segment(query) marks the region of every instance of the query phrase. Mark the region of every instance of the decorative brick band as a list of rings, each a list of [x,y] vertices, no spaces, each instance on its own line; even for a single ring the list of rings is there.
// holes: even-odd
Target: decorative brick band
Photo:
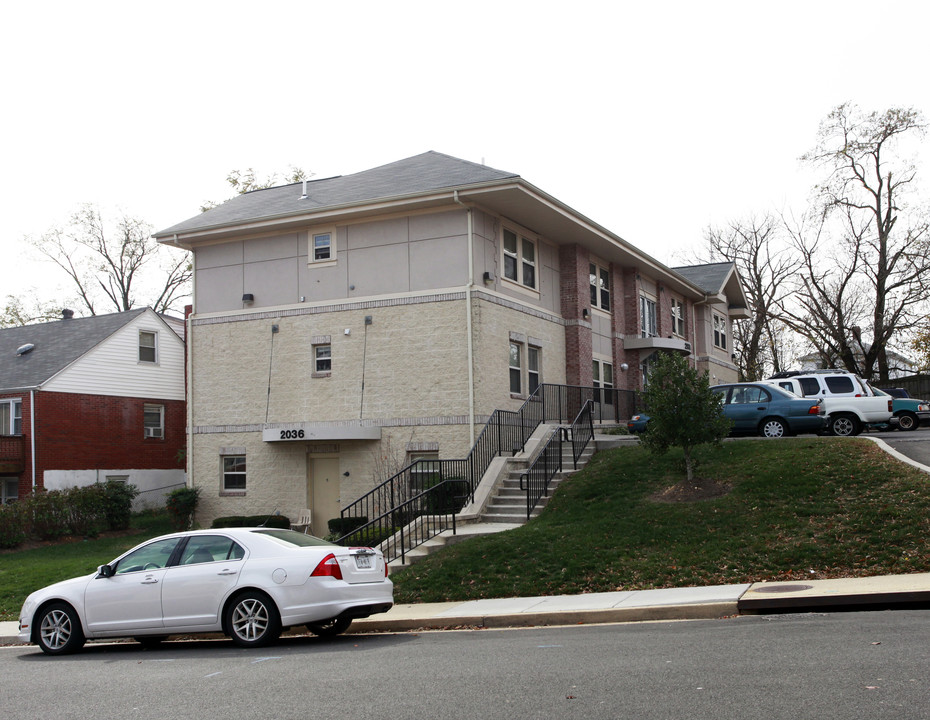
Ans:
[[[375,419],[367,419],[359,421],[338,421],[314,423],[308,427],[329,428],[352,427],[383,427],[448,426],[466,425],[470,424],[469,416],[464,415],[450,416],[418,417]],[[267,429],[286,429],[295,423],[272,423],[268,424],[214,425],[194,426],[191,431],[193,435],[249,433],[260,433]],[[489,420],[489,416],[475,416],[475,424],[484,424]],[[302,425],[305,429],[309,425]]]

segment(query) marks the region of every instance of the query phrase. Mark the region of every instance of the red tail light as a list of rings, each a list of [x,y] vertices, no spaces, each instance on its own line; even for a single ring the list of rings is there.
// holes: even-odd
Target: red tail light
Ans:
[[[333,577],[342,581],[343,578],[340,566],[334,554],[330,553],[320,562],[311,574],[311,577]]]
[[[818,415],[821,413],[821,409],[820,405],[813,405],[809,408],[808,413],[810,415]]]
[[[888,401],[888,410],[889,412],[893,412],[893,401],[894,400],[890,399]]]

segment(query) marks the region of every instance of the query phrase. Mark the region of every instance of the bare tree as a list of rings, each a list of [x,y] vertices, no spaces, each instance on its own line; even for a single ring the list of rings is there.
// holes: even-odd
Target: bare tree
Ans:
[[[281,182],[285,184],[297,183],[312,177],[313,173],[307,173],[301,168],[290,165],[288,171],[280,174],[275,172],[261,180],[252,167],[243,171],[235,169],[228,174],[226,180],[238,196],[253,191],[272,187]],[[213,201],[208,201],[201,205],[201,212],[205,212],[221,204]]]
[[[84,205],[66,226],[53,228],[40,237],[30,241],[39,252],[65,272],[74,285],[78,301],[90,316],[103,312],[119,312],[146,305],[159,312],[182,310],[176,306],[189,294],[192,268],[188,254],[159,244],[152,237],[152,227],[143,221],[124,214],[109,225],[96,205]]]
[[[0,328],[21,326],[33,323],[61,319],[61,306],[44,303],[35,298],[28,298],[24,301],[22,297],[18,296],[8,295],[6,299],[6,303],[0,310]]]
[[[786,253],[786,244],[781,237],[781,224],[777,217],[767,214],[763,217],[734,222],[724,228],[708,228],[705,235],[712,261],[725,260],[734,263],[750,303],[752,318],[734,322],[734,347],[741,376],[746,380],[761,380],[771,371],[777,372],[783,369],[786,355],[784,324],[775,311],[788,289],[786,280],[795,272],[794,262]]]
[[[816,188],[816,200],[805,220],[788,229],[799,257],[793,302],[782,302],[783,316],[792,328],[810,340],[824,360],[834,360],[869,379],[887,380],[890,368],[886,349],[895,342],[904,343],[903,337],[924,315],[928,287],[926,277],[930,264],[927,251],[928,227],[926,212],[909,204],[916,192],[914,163],[895,154],[902,143],[913,137],[923,137],[926,125],[917,110],[892,108],[882,113],[865,114],[851,104],[838,106],[821,124],[817,146],[801,159],[828,171],[825,181]]]

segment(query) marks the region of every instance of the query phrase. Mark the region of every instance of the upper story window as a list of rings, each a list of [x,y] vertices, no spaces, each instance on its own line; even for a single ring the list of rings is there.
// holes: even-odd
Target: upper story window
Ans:
[[[157,333],[150,331],[139,331],[139,362],[152,363],[157,363]]]
[[[535,290],[537,286],[536,275],[536,243],[532,240],[504,227],[503,232],[503,257],[504,277],[514,282]]]
[[[657,337],[657,308],[656,301],[644,295],[640,295],[640,317],[641,337]]]
[[[727,318],[714,312],[713,317],[714,346],[725,351],[727,348]]]
[[[592,308],[597,308],[609,312],[610,310],[610,277],[608,269],[596,263],[590,263],[590,295]]]
[[[681,337],[685,337],[685,310],[683,302],[675,298],[671,298],[671,324],[673,333],[677,336]]]
[[[164,438],[164,405],[146,404],[143,407],[144,438]]]
[[[0,435],[22,435],[22,402],[18,399],[6,399],[0,401]]]
[[[309,264],[335,262],[336,258],[336,234],[334,228],[328,228],[309,233],[309,241],[308,260]]]

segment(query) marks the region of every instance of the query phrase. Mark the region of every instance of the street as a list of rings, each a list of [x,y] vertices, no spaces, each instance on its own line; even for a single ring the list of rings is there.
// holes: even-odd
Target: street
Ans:
[[[753,616],[716,620],[501,630],[349,635],[327,640],[309,637],[285,638],[280,644],[261,650],[239,650],[226,641],[171,642],[154,651],[132,643],[88,646],[81,654],[60,658],[45,657],[36,647],[0,648],[0,674],[4,679],[1,708],[8,718],[204,718],[379,718],[711,718],[719,720],[734,718],[896,718],[930,718],[930,610],[902,610],[881,612]]]

